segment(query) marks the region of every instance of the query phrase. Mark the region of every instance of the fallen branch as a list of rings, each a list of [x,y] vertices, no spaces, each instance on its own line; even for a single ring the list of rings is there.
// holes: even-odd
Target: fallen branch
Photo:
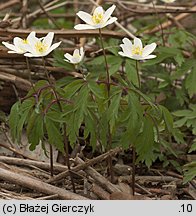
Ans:
[[[104,177],[94,169],[91,167],[87,167],[84,171],[90,176],[91,176],[96,183],[101,186],[109,192],[111,193],[116,192],[121,192],[119,188],[115,185],[113,184]],[[85,164],[85,162],[81,159],[78,157],[74,159],[77,164]]]
[[[16,86],[17,88],[27,91],[30,89],[31,85],[29,81],[22,78],[18,77],[14,75],[9,74],[2,72],[0,72],[0,80],[10,82]]]
[[[69,38],[86,37],[98,37],[99,35],[99,31],[97,30],[87,30],[89,31],[83,30],[78,31],[76,30],[56,30],[48,29],[46,30],[36,30],[37,36],[41,37],[46,35],[49,32],[53,32],[55,33],[55,37]],[[10,35],[13,37],[19,37],[26,38],[27,36],[32,30],[20,29],[14,29],[8,28],[6,29],[0,29],[0,35],[2,36],[6,36]],[[121,39],[125,37],[126,35],[127,34],[120,32],[112,31],[104,30],[106,31],[102,31],[103,38],[104,37],[117,38]]]
[[[6,169],[0,168],[0,179],[4,180],[5,181],[11,182],[15,184],[20,185],[27,188],[40,192],[51,195],[58,194],[59,198],[69,200],[86,200],[87,198],[80,195],[75,194],[64,189],[59,188],[43,182],[43,181],[38,180],[28,177],[27,176],[18,174],[14,172],[8,171]]]
[[[50,164],[46,162],[30,160],[26,159],[16,158],[12,157],[0,156],[0,162],[3,162],[7,164],[17,165],[18,167],[18,165],[23,166],[35,166],[42,169],[46,170],[50,170]],[[54,171],[62,172],[68,169],[67,168],[67,167],[60,164],[54,164]]]
[[[180,14],[175,17],[172,18],[176,20],[174,21],[179,21],[185,18],[191,14],[189,13],[182,13]],[[162,22],[162,27],[163,29],[167,28],[172,25],[173,22],[171,21],[167,21],[163,23]],[[154,33],[160,30],[159,26],[156,26],[156,27],[150,30],[145,31],[144,33]],[[194,7],[189,10],[192,11],[196,10],[196,6],[194,6]]]
[[[27,158],[31,160],[36,160],[36,158],[33,158],[27,155],[26,155],[22,152],[13,148],[13,147],[5,145],[7,144],[0,143],[0,147],[6,148],[7,149],[15,153],[24,157],[25,158]]]
[[[3,10],[10,7],[15,5],[16,4],[20,4],[20,0],[11,0],[4,3],[1,3],[0,8],[0,10]]]
[[[78,165],[78,166],[72,168],[71,171],[73,172],[77,172],[86,168],[89,166],[91,166],[104,160],[110,156],[114,155],[121,151],[121,148],[117,148],[113,149],[101,155],[97,156],[97,157],[83,163]],[[50,183],[58,181],[68,176],[69,175],[69,171],[65,171],[48,180],[47,182]]]
[[[94,183],[93,184],[91,190],[91,191],[101,199],[104,200],[110,200],[110,194],[101,187]]]

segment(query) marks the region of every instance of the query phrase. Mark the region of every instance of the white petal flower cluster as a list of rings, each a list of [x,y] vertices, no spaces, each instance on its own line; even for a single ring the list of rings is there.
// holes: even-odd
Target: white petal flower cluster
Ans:
[[[64,56],[65,58],[64,60],[68,62],[76,65],[78,64],[83,60],[84,56],[84,50],[82,46],[80,49],[75,49],[73,53],[73,55],[71,55],[68,53],[67,52]]]
[[[54,32],[49,32],[45,37],[39,38],[36,37],[36,32],[32,31],[25,40],[18,37],[15,37],[12,44],[6,42],[2,42],[7,48],[12,50],[7,53],[12,53],[23,54],[27,57],[43,57],[48,55],[52,51],[58,47],[62,43],[60,42],[52,44],[54,36]],[[115,17],[110,17],[117,6],[113,5],[105,11],[103,9],[101,6],[98,7],[94,10],[93,15],[91,15],[83,11],[80,11],[76,14],[87,24],[77,24],[74,28],[78,30],[91,29],[100,29],[116,21],[118,19]],[[156,49],[156,43],[149,44],[143,47],[142,42],[139,38],[135,37],[133,45],[129,38],[125,38],[121,41],[124,43],[120,45],[122,51],[118,53],[122,56],[130,58],[137,60],[142,60],[155,58],[157,55],[150,55]],[[84,56],[84,50],[82,46],[80,49],[75,49],[72,55],[68,53],[64,55],[65,59],[64,60],[72,64],[77,65],[83,60]],[[174,0],[161,0],[168,3],[174,2]]]
[[[127,38],[125,38],[121,41],[124,43],[119,46],[122,48],[122,51],[118,53],[122,56],[125,57],[126,57],[137,60],[142,60],[155,58],[157,56],[155,55],[149,55],[155,50],[156,46],[156,43],[152,43],[148,45],[147,45],[143,48],[142,42],[139,38],[135,37],[134,39],[134,43],[132,45],[132,42]]]
[[[115,17],[111,17],[111,15],[117,6],[113,5],[105,11],[104,10],[101,6],[98,7],[94,10],[93,15],[87,13],[83,11],[80,11],[76,14],[87,24],[79,24],[74,27],[77,30],[97,29],[99,29],[103,28],[108,25],[111,24],[117,20],[117,18]]]
[[[46,56],[52,51],[59,46],[61,42],[56,43],[52,45],[53,37],[54,39],[54,34],[53,32],[49,32],[45,37],[39,38],[36,37],[36,33],[34,31],[30,33],[26,39],[22,39],[18,37],[15,37],[13,40],[13,44],[10,44],[6,42],[2,42],[7,48],[11,50],[12,51],[8,51],[8,53],[12,53],[23,54],[28,57],[42,57]]]
[[[1,43],[7,47],[7,48],[11,50],[12,51],[8,51],[8,53],[10,53],[23,54],[27,52],[27,50],[26,50],[29,45],[29,41],[32,40],[30,39],[35,37],[35,32],[31,32],[26,39],[22,39],[18,37],[15,37],[13,40],[13,44],[7,43],[8,42],[3,42]]]

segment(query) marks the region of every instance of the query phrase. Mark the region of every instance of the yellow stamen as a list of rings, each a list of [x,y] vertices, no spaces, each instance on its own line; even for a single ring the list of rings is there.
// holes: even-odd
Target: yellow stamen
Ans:
[[[25,44],[28,44],[28,40],[26,39],[25,39],[21,41]]]
[[[103,13],[94,13],[92,17],[93,22],[96,24],[100,24],[102,22],[103,18]]]
[[[136,47],[137,46],[133,46],[132,51],[132,55],[138,55],[142,56],[143,50],[143,49],[138,46]]]
[[[46,51],[48,46],[42,42],[40,41],[35,44],[36,51],[42,53]]]

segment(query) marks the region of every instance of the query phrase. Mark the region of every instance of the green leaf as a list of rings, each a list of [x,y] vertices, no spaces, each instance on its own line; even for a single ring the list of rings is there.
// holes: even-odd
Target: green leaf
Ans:
[[[110,64],[109,72],[110,76],[114,74],[119,71],[119,69],[123,61],[123,59],[121,57],[117,56],[113,56],[108,59],[109,66]]]
[[[34,105],[34,101],[30,100],[25,100],[22,104],[20,108],[20,120],[19,118],[18,122],[17,131],[18,129],[17,136],[17,141],[20,142],[21,138],[22,129],[23,129],[25,123],[28,119],[27,118],[31,112],[31,108],[32,109]]]
[[[147,116],[145,119],[144,117],[143,129],[141,133],[138,136],[135,142],[136,152],[137,150],[138,156],[138,161],[145,161],[146,165],[149,167],[150,167],[154,159],[153,149],[154,141],[154,131],[153,126],[154,128],[153,122]]]
[[[31,144],[29,148],[31,151],[35,150],[36,146],[42,141],[44,136],[43,127],[43,117],[39,115],[33,111],[31,115],[29,121],[28,119],[27,132],[28,140],[30,144]]]
[[[183,143],[181,144],[185,143],[184,136],[184,134],[179,130],[181,129],[175,128],[174,128],[172,132],[172,134],[174,138],[177,143]]]
[[[182,173],[182,168],[180,164],[176,161],[174,160],[169,160],[169,161],[175,168],[179,173]]]
[[[139,87],[138,79],[137,74],[136,65],[135,61],[128,59],[126,59],[125,68],[126,73],[128,80],[132,83],[134,84],[132,85]]]
[[[48,118],[53,121],[56,122],[60,123],[64,123],[65,121],[62,116],[62,113],[57,111],[51,111],[47,112],[47,118]]]
[[[196,139],[194,139],[193,144],[191,146],[190,150],[187,152],[190,153],[194,151],[196,151]]]
[[[172,80],[175,80],[180,78],[184,75],[191,69],[196,65],[195,60],[196,59],[188,59],[180,66],[182,67],[178,67],[176,71],[174,71],[174,72],[171,76]]]
[[[119,40],[117,39],[112,38],[110,39],[109,40],[109,44],[108,42],[107,47],[104,48],[106,49],[116,56],[118,56],[119,46]]]
[[[90,146],[92,146],[93,150],[95,150],[97,142],[97,122],[93,115],[92,114],[89,110],[89,108],[87,112],[89,114],[85,116],[84,124],[85,122],[84,136],[85,140],[89,135],[90,137]]]
[[[120,141],[120,145],[122,145],[124,149],[127,149],[130,145],[134,145],[135,143],[135,141],[138,135],[141,131],[140,130],[142,125],[142,121],[143,111],[137,96],[134,93],[130,92],[129,91],[128,104],[127,110],[125,110],[126,118],[123,114],[123,120],[127,122],[127,124],[123,123],[126,125],[126,129],[124,133],[122,135]]]
[[[118,119],[119,111],[120,104],[122,91],[121,89],[120,92],[112,97],[110,100],[110,105],[108,109],[108,120],[110,124],[110,127],[111,131],[114,129],[116,120]]]
[[[180,110],[176,111],[172,113],[174,116],[181,117],[186,117],[195,118],[196,112],[194,113],[190,110]]]
[[[55,50],[53,55],[54,59],[54,61],[53,66],[57,67],[61,67],[66,69],[68,71],[73,71],[74,69],[74,65],[69,63],[63,60],[65,59],[64,56],[64,52],[61,50]]]
[[[65,94],[64,92],[64,97],[67,98],[71,98],[78,90],[79,92],[79,89],[83,86],[84,82],[85,81],[81,79],[77,79],[75,80],[66,86],[64,88]]]
[[[98,127],[99,127],[98,129],[100,140],[101,143],[103,148],[106,148],[107,144],[108,127],[108,125],[107,112],[103,112],[105,113],[100,114],[100,121]]]
[[[78,132],[78,130],[75,125],[75,113],[74,112],[70,113],[70,114],[65,117],[67,117],[66,122],[66,136],[67,134],[71,147],[72,145],[72,148],[75,143],[77,138]]]
[[[193,162],[186,164],[183,168],[184,172],[184,176],[183,183],[185,184],[190,181],[194,178],[196,177],[196,161],[193,161]]]
[[[170,143],[165,140],[161,140],[161,144],[163,145],[166,150],[167,150],[177,158],[178,157],[177,153],[172,147]]]
[[[9,124],[11,131],[11,135],[13,139],[14,142],[17,138],[18,132],[18,122],[20,118],[19,112],[20,106],[20,102],[16,102],[12,107],[10,112],[9,119]]]
[[[196,77],[196,68],[195,66],[187,77],[185,82],[185,86],[188,91],[189,96],[192,97],[193,97],[194,94],[196,94],[196,87],[195,83]]]
[[[94,81],[89,81],[88,84],[88,86],[92,93],[97,97],[101,99],[104,99],[104,94],[103,89],[99,86],[101,85],[99,85]]]
[[[171,132],[173,131],[173,119],[171,114],[167,108],[163,106],[159,105],[159,106],[161,109],[163,114],[163,118],[166,125],[168,131]]]
[[[63,140],[65,139],[63,139],[64,137],[62,133],[61,135],[60,128],[59,124],[58,124],[50,119],[50,118],[47,117],[47,114],[45,117],[45,121],[46,129],[48,136],[48,142],[52,145],[56,147],[57,149],[63,153],[64,153],[64,144]]]

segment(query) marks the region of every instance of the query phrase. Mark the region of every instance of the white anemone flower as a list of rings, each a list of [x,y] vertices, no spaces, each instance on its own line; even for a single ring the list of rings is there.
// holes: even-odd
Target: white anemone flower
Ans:
[[[177,0],[161,0],[162,2],[167,3],[172,3],[176,1]]]
[[[76,65],[78,64],[83,60],[84,56],[84,50],[82,46],[80,49],[75,49],[73,53],[73,55],[72,55],[68,53],[67,53],[63,56],[67,59],[63,59],[68,62]]]
[[[126,57],[137,60],[142,60],[155,58],[157,56],[155,55],[150,55],[155,49],[157,45],[155,44],[157,43],[152,43],[148,45],[147,45],[143,48],[142,42],[139,38],[135,37],[134,39],[134,43],[132,45],[132,42],[127,38],[125,38],[121,41],[124,43],[119,46],[122,48],[122,51],[118,53],[122,56],[125,57]]]
[[[35,37],[35,32],[31,32],[26,39],[22,39],[18,37],[14,37],[13,42],[13,44],[7,43],[8,42],[3,42],[1,43],[7,47],[7,48],[11,50],[12,51],[8,51],[8,53],[22,54],[26,53],[28,48],[29,48],[30,44],[30,43],[28,42],[32,40],[30,39]]]
[[[30,57],[42,57],[46,56],[60,45],[61,42],[55,43],[52,46],[52,42],[54,37],[54,32],[49,32],[45,37],[39,38],[36,37],[34,33],[34,37],[32,37],[29,39],[29,43],[30,45],[27,50],[29,51],[23,55]]]
[[[97,29],[99,29],[103,28],[108,25],[111,24],[117,20],[117,18],[115,17],[111,17],[111,15],[117,6],[113,5],[105,11],[104,10],[101,6],[99,6],[94,10],[93,15],[91,15],[83,11],[79,11],[77,14],[86,24],[79,24],[74,27],[77,30]]]

